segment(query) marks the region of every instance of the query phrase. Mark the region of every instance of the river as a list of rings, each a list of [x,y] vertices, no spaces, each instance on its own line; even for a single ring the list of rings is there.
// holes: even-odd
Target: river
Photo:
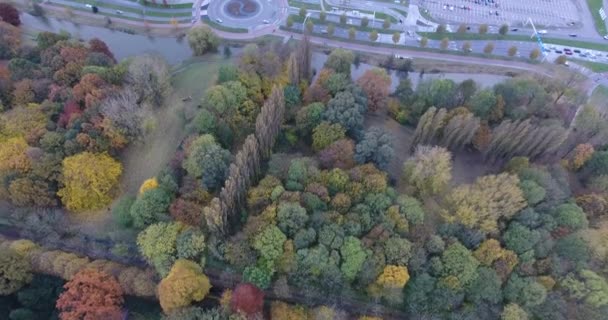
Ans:
[[[148,52],[155,52],[161,54],[171,64],[177,64],[186,59],[192,57],[192,52],[188,44],[186,39],[179,40],[174,37],[155,37],[137,34],[131,34],[100,27],[75,24],[69,21],[50,17],[40,18],[36,17],[24,12],[21,16],[22,25],[34,31],[48,31],[58,33],[65,30],[75,38],[87,41],[93,38],[99,38],[105,42],[118,60],[121,60],[130,56],[136,55]]]
[[[179,40],[174,37],[155,37],[137,34],[132,34],[100,27],[75,24],[69,21],[50,17],[42,19],[24,12],[21,16],[22,23],[26,28],[37,31],[47,31],[56,32],[65,31],[70,33],[73,37],[87,41],[93,38],[99,38],[107,44],[118,60],[148,52],[155,52],[163,56],[172,65],[177,64],[191,57],[192,53],[186,39]],[[467,79],[474,79],[482,87],[489,87],[508,78],[506,76],[487,74],[447,73],[432,74],[426,73],[421,79],[445,78],[460,82]],[[328,56],[320,52],[314,52],[312,62],[313,67],[319,72]],[[361,63],[358,68],[352,67],[352,78],[357,79],[367,70],[375,66]],[[391,93],[397,86],[401,76],[396,72],[391,72]],[[410,72],[409,76],[415,88],[421,78],[418,72]],[[232,48],[233,55],[236,48]]]

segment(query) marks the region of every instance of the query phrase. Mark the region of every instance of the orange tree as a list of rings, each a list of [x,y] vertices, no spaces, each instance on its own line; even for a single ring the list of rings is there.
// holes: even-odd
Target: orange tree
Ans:
[[[69,282],[64,285],[65,290],[61,295],[57,301],[56,306],[60,313],[60,320],[88,320],[103,319],[107,320],[122,319],[122,314],[121,309],[123,302],[123,292],[119,284],[115,278],[103,272],[92,269],[83,269],[76,274]]]

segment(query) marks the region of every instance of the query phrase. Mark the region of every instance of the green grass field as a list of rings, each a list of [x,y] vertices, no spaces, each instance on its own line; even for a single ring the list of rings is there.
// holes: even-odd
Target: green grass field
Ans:
[[[236,28],[228,27],[210,20],[209,17],[206,16],[201,19],[202,21],[210,26],[215,29],[228,32],[239,33],[247,33],[249,29],[241,28]]]
[[[512,35],[488,34],[466,33],[447,33],[425,32],[418,33],[419,34],[433,40],[441,40],[446,37],[452,40],[492,40],[496,41],[501,40],[508,40],[519,41],[536,42],[536,39],[528,36],[520,35]],[[590,43],[581,41],[565,39],[545,38],[543,36],[543,42],[547,44],[553,44],[576,47],[604,51],[608,51],[608,44],[594,43]]]
[[[603,36],[607,34],[608,34],[606,27],[605,21],[602,20],[600,15],[599,13],[599,9],[602,8],[603,4],[603,0],[587,0],[587,3],[590,11],[594,19],[594,21],[595,27],[599,34]]]
[[[348,24],[342,25],[336,24],[333,26],[338,27],[349,28],[353,27],[359,31],[370,32],[375,29],[379,34],[392,34],[396,31],[400,30],[382,29],[376,29],[369,27],[363,27],[359,25],[352,25]],[[319,19],[313,18],[307,18],[311,21],[317,26],[326,26],[330,23],[326,22],[321,22]],[[292,17],[294,24],[302,23],[304,19],[298,15],[289,15]]]
[[[100,8],[104,8],[117,10],[138,14],[143,17],[143,10],[141,10],[129,7],[111,4],[100,1],[76,0],[71,0],[75,3],[88,4],[92,4]],[[192,13],[188,12],[172,13],[168,12],[152,11],[146,11],[146,16],[159,17],[166,17],[170,18],[175,17],[176,19],[186,17],[190,17]],[[86,12],[91,10],[83,6]],[[80,8],[76,7],[72,9],[80,10]],[[120,16],[119,14],[115,16]]]
[[[321,11],[321,6],[318,4],[313,4],[302,2],[295,0],[288,0],[288,3],[291,7],[304,8],[308,10],[316,10]]]
[[[584,66],[590,69],[595,72],[599,73],[603,73],[608,72],[608,64],[604,63],[575,59],[571,59],[572,61],[576,63]]]
[[[608,100],[608,87],[602,85],[598,85],[594,90],[589,100],[589,103],[596,106],[600,107],[606,105]]]

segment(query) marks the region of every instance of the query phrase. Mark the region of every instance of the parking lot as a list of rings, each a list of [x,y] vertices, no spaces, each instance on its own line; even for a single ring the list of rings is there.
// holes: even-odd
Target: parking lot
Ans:
[[[497,25],[506,23],[512,26],[517,26],[526,22],[528,18],[532,18],[534,24],[540,27],[564,27],[571,26],[573,23],[578,24],[581,18],[577,8],[571,0],[447,0],[443,1],[431,0],[422,0],[422,6],[427,9],[432,17],[441,21],[471,24],[486,24]]]

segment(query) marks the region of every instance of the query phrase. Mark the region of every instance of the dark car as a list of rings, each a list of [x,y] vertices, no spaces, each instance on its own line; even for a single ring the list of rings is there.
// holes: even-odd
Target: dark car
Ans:
[[[518,31],[518,28],[512,28],[510,31],[514,32]]]
[[[564,52],[560,50],[555,50],[555,53],[560,54],[562,54]]]
[[[569,51],[565,51],[565,54],[568,55],[573,55],[573,52]]]
[[[570,37],[577,37],[577,34],[569,34]]]
[[[577,49],[573,50],[574,53],[579,53],[580,55],[581,51]]]

